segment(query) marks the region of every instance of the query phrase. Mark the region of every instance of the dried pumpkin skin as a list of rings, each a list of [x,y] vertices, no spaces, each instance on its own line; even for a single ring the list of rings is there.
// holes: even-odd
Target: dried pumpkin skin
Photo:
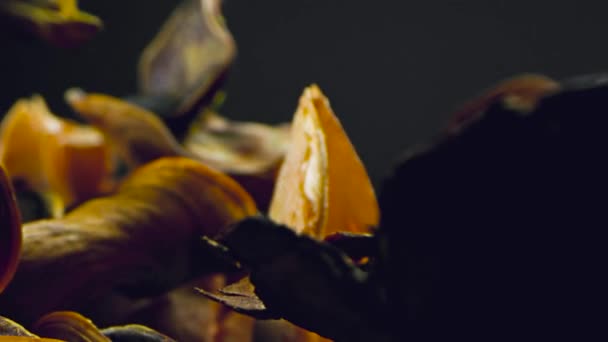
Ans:
[[[254,201],[234,180],[193,160],[185,158],[162,158],[137,170],[122,184],[114,195],[94,199],[84,203],[60,219],[35,221],[24,225],[23,251],[18,270],[11,284],[0,298],[0,306],[14,318],[26,323],[56,308],[72,308],[90,299],[102,296],[117,287],[128,287],[137,291],[157,292],[171,288],[190,277],[200,267],[193,256],[200,252],[198,243],[202,235],[214,236],[228,224],[257,213]],[[40,281],[41,275],[48,275],[44,281]]]
[[[16,271],[21,251],[22,241],[21,220],[11,183],[2,165],[0,163],[0,295],[13,278]]]
[[[34,96],[30,99],[21,99],[15,103],[3,120],[0,129],[0,161],[6,168],[12,180],[23,180],[34,190],[45,195],[51,201],[52,211],[55,217],[62,216],[65,207],[81,202],[105,191],[110,173],[113,167],[110,149],[102,134],[93,127],[81,125],[71,121],[57,117],[51,113],[43,98],[39,96]]]
[[[299,233],[307,234],[320,239],[339,231],[358,232],[367,232],[379,223],[379,210],[373,188],[365,169],[337,118],[330,108],[328,99],[324,96],[318,86],[314,85],[305,89],[300,99],[299,105],[293,120],[291,135],[291,144],[279,173],[268,216],[275,221],[293,228]]]

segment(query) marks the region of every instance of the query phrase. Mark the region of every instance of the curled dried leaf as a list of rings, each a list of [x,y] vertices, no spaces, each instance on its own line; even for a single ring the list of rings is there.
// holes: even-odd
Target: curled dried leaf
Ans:
[[[290,228],[282,226],[260,217],[245,218],[228,231],[220,240],[250,271],[251,286],[246,280],[213,293],[209,297],[233,308],[260,318],[282,317],[302,327],[316,332],[324,336],[341,340],[377,340],[370,337],[382,337],[382,324],[379,318],[380,307],[377,295],[367,282],[367,275],[353,264],[347,256],[333,246],[304,235],[298,235]],[[284,334],[299,336],[297,341],[311,341],[321,337],[305,331],[288,331],[300,328],[283,324]],[[203,295],[209,295],[209,291],[204,291]]]
[[[155,38],[145,49],[140,58],[138,72],[140,93],[149,96],[174,99],[178,103],[174,111],[174,115],[180,115],[190,111],[196,112],[197,108],[205,98],[210,101],[209,92],[215,84],[223,75],[235,57],[236,47],[233,39],[226,27],[221,12],[221,0],[185,0],[176,8]]]
[[[5,0],[0,3],[0,15],[7,17],[16,23],[21,25],[33,33],[53,44],[63,47],[69,47],[78,45],[88,40],[102,28],[102,22],[98,17],[82,11],[78,7],[77,0]]]
[[[2,164],[0,164],[0,292],[1,294],[12,279],[17,269],[22,243],[21,218],[17,206],[14,191]]]
[[[37,335],[47,337],[74,342],[110,342],[112,341],[100,332],[100,331],[91,320],[75,312],[67,311],[58,311],[46,315],[41,318],[33,325],[32,329]]]
[[[328,100],[317,86],[313,85],[305,89],[294,117],[291,132],[291,143],[278,176],[269,212],[269,216],[274,220],[293,228],[299,233],[307,234],[317,238],[322,238],[337,231],[364,232],[377,225],[379,220],[379,209],[371,182],[362,163],[337,118],[330,108]]]
[[[162,158],[138,169],[121,185],[115,194],[90,200],[79,206],[60,219],[39,221],[26,224],[23,229],[24,238],[23,251],[17,274],[4,295],[0,296],[0,305],[22,322],[28,322],[42,314],[58,308],[72,309],[83,303],[100,297],[114,289],[120,289],[133,296],[149,295],[165,291],[194,276],[205,266],[200,264],[201,250],[200,235],[216,235],[227,225],[257,212],[253,199],[231,178],[188,158]]]
[[[6,168],[12,180],[22,180],[33,189],[51,199],[52,211],[56,217],[62,215],[64,208],[92,197],[106,190],[108,177],[113,167],[110,157],[110,150],[102,134],[92,127],[80,125],[52,114],[41,96],[35,96],[30,99],[21,99],[15,103],[3,120],[0,129],[0,160]]]

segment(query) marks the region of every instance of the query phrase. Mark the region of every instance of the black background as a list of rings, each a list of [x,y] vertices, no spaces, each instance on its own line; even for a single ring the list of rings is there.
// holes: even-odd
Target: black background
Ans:
[[[318,83],[328,97],[377,185],[400,152],[416,143],[427,141],[435,134],[456,106],[501,79],[523,72],[539,72],[558,79],[607,69],[608,61],[606,7],[603,2],[507,1],[421,1],[261,0],[225,0],[224,11],[228,25],[237,40],[239,55],[226,86],[228,97],[222,113],[231,118],[273,123],[291,120],[301,89],[313,82]],[[60,50],[31,39],[24,39],[4,30],[0,34],[2,45],[0,69],[0,112],[5,113],[16,98],[36,93],[43,93],[57,114],[71,115],[62,101],[63,90],[72,86],[122,96],[135,91],[135,67],[139,52],[153,36],[177,2],[140,0],[115,1],[107,0],[83,0],[80,5],[104,18],[106,29],[92,41],[79,49]]]

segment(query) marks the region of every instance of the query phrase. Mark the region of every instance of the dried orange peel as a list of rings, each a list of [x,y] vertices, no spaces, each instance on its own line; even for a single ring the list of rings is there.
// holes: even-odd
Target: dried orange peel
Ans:
[[[278,176],[268,216],[275,221],[291,227],[301,234],[306,234],[319,239],[338,231],[359,232],[368,232],[379,223],[379,210],[372,184],[362,163],[339,121],[331,109],[328,99],[324,96],[318,86],[312,85],[304,90],[292,123],[291,143]]]

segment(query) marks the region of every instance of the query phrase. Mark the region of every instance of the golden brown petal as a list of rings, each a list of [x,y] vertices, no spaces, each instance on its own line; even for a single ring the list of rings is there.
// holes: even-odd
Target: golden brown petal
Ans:
[[[142,295],[163,292],[194,276],[200,267],[200,246],[197,242],[202,235],[214,236],[227,225],[257,212],[253,199],[231,178],[188,158],[162,158],[137,170],[123,183],[114,195],[91,200],[76,208],[61,219],[36,221],[25,225],[23,229],[24,239],[22,256],[17,274],[11,284],[0,298],[0,307],[22,322],[28,322],[44,313],[59,309],[71,309],[86,301],[101,297],[117,287],[132,293]]]
[[[367,232],[379,222],[379,209],[371,182],[361,161],[337,118],[330,108],[328,99],[323,95],[317,86],[313,85],[305,89],[293,120],[290,147],[280,170],[269,212],[269,216],[274,220],[293,228],[299,233],[307,234],[320,239],[337,231]]]
[[[186,154],[177,141],[161,120],[153,113],[136,105],[112,96],[93,93],[86,93],[79,89],[69,89],[65,95],[66,101],[83,118],[103,132],[113,144],[121,157],[133,167],[139,166],[159,158],[169,156],[177,156]]]
[[[194,124],[182,147],[163,123],[155,114],[128,102],[111,96],[91,93],[87,94],[81,90],[71,89],[66,94],[66,100],[80,115],[102,131],[114,145],[123,158],[133,166],[137,166],[164,156],[184,156],[198,160],[207,165],[227,173],[236,179],[254,196],[259,207],[264,210],[269,204],[277,172],[288,144],[290,130],[284,125],[273,127],[256,123],[234,122],[210,112],[203,113],[202,120]]]
[[[21,220],[17,206],[13,189],[2,164],[0,164],[0,292],[1,294],[12,279],[17,267],[21,250],[22,241]]]

